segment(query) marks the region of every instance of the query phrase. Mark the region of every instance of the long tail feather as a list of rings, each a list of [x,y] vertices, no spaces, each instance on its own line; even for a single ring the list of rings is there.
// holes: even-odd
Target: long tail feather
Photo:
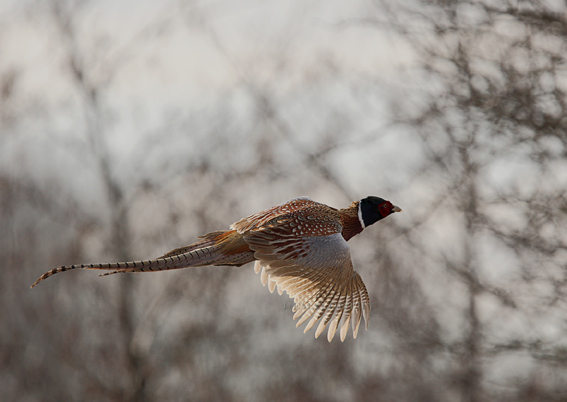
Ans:
[[[203,236],[201,240],[188,246],[173,250],[156,259],[148,260],[112,263],[83,264],[62,266],[51,270],[42,275],[38,280],[31,285],[32,288],[40,282],[57,273],[75,269],[111,270],[101,276],[119,273],[157,271],[177,269],[188,267],[211,265],[234,265],[239,266],[254,260],[254,255],[242,238],[235,230],[213,232]]]
[[[164,258],[186,253],[198,249],[218,244],[220,240],[226,236],[227,231],[216,231],[200,237],[198,238],[202,239],[188,246],[183,247],[172,250],[163,255],[157,258]]]
[[[193,266],[199,266],[208,265],[220,258],[220,246],[208,246],[184,253],[150,260],[110,263],[84,264],[63,266],[55,268],[45,273],[36,280],[31,286],[32,288],[42,281],[53,275],[70,270],[77,269],[112,270],[112,272],[104,273],[101,276],[125,272],[138,272],[159,271],[177,269]]]

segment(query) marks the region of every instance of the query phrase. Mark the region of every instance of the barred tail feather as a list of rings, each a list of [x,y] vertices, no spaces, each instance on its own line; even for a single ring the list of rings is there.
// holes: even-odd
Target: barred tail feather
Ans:
[[[128,273],[170,270],[191,267],[211,265],[219,259],[223,257],[221,247],[219,246],[210,246],[208,247],[198,248],[188,252],[168,255],[154,260],[150,260],[124,263],[117,263],[121,266],[112,268],[114,271],[101,274],[100,276],[105,276],[118,273]],[[105,266],[104,263],[99,265]],[[89,269],[87,264],[87,269]]]
[[[177,269],[193,266],[200,266],[212,264],[221,258],[223,258],[222,251],[220,246],[209,246],[196,249],[188,252],[166,256],[151,260],[111,263],[86,264],[62,266],[51,270],[45,273],[36,280],[31,286],[32,288],[42,281],[58,273],[76,269],[112,270],[112,272],[105,273],[100,276],[104,276],[116,273],[135,272],[142,272],[157,271]]]
[[[242,236],[234,230],[213,232],[202,236],[200,240],[188,246],[172,250],[160,257],[150,260],[112,263],[71,265],[58,267],[47,272],[32,284],[32,288],[40,282],[57,273],[75,269],[95,269],[112,271],[100,275],[103,276],[118,273],[157,271],[177,269],[189,267],[212,265],[225,265],[240,266],[254,260],[254,252],[250,250]]]
[[[226,236],[227,231],[216,231],[203,236],[198,237],[203,240],[201,240],[194,243],[188,246],[183,247],[172,250],[161,256],[157,258],[159,259],[169,257],[190,252],[199,249],[215,245],[217,245],[222,238]]]

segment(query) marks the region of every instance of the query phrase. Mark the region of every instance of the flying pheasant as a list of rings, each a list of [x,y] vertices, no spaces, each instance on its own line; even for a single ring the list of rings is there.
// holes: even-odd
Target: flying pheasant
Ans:
[[[327,339],[331,342],[341,322],[340,338],[343,342],[351,323],[353,335],[356,339],[362,315],[367,329],[370,306],[368,292],[360,276],[353,268],[347,241],[367,227],[395,212],[401,212],[400,208],[381,198],[371,196],[354,202],[347,208],[338,210],[305,197],[298,198],[247,217],[231,225],[229,230],[212,232],[201,237],[199,242],[173,250],[156,259],[128,262],[70,265],[58,267],[43,274],[31,287],[57,273],[75,269],[95,269],[112,271],[101,275],[131,272],[161,271],[189,267],[212,265],[219,266],[223,265],[238,266],[255,261],[255,273],[261,272],[261,281],[272,292],[277,288],[280,295],[285,291],[294,301],[294,319],[301,317],[296,326],[311,318],[304,331],[308,331],[321,319],[315,333],[316,338],[329,326]]]

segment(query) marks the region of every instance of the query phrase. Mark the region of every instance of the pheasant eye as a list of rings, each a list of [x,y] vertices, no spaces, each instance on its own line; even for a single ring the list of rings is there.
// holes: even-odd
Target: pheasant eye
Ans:
[[[383,217],[390,215],[392,207],[391,205],[390,203],[385,203],[381,205],[380,204],[379,209],[380,213],[382,216]]]

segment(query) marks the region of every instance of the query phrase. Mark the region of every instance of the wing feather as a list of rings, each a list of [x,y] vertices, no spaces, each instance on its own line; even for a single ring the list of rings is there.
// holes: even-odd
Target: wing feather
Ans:
[[[342,317],[344,312],[344,307],[346,299],[346,293],[345,286],[342,287],[341,292],[339,297],[338,304],[336,308],[336,312],[329,326],[328,335],[328,341],[331,342],[337,330]]]
[[[276,282],[273,280],[269,280],[268,285],[268,286],[270,293],[274,293],[273,292],[276,286]]]
[[[242,219],[239,221],[232,224],[230,228],[236,230],[240,233],[244,233],[251,230],[259,228],[265,225],[269,222],[283,215],[293,213],[315,205],[324,205],[314,201],[307,197],[299,197],[284,203],[267,209]]]
[[[341,289],[343,284],[336,282],[333,291],[334,292],[328,304],[328,307],[325,315],[318,326],[315,335],[316,339],[324,331],[327,325],[333,316],[337,312],[336,310],[338,302],[341,296]]]
[[[347,334],[351,317],[352,307],[352,296],[350,283],[348,281],[346,289],[346,298],[344,308],[344,317],[342,326],[340,330],[340,338],[342,342],[343,342]]]
[[[367,290],[359,274],[354,271],[350,255],[349,247],[339,231],[327,236],[302,236],[291,235],[293,226],[289,220],[282,220],[271,226],[259,227],[255,226],[269,218],[265,214],[250,220],[257,223],[237,225],[241,228],[254,227],[243,237],[255,254],[256,261],[255,272],[261,272],[261,279],[264,286],[267,282],[271,293],[277,287],[279,293],[286,292],[294,301],[293,318],[298,320],[297,327],[309,320],[303,332],[309,331],[319,322],[314,334],[318,338],[328,325],[327,339],[331,341],[340,326],[340,338],[343,342],[350,327],[356,339],[362,317],[367,327],[370,306]],[[307,227],[309,221],[301,224]],[[308,227],[304,231],[309,234]]]

